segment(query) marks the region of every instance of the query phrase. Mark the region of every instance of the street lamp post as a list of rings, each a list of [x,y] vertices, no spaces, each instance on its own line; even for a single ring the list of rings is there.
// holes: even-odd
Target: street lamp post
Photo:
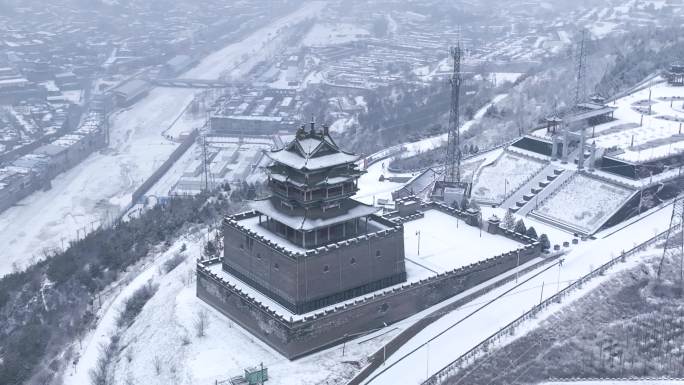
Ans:
[[[520,252],[518,249],[517,254],[516,272],[516,284],[518,283],[519,269],[520,256]]]
[[[417,254],[419,257],[420,253],[420,240],[421,234],[420,230],[417,230],[416,233],[418,239],[417,246]]]

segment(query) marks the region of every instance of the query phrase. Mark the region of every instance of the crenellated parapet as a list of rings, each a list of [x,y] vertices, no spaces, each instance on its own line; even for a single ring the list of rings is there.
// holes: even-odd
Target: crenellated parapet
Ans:
[[[268,238],[263,236],[246,226],[240,224],[240,221],[259,216],[258,211],[252,210],[237,214],[224,218],[223,223],[224,228],[229,227],[249,236],[276,251],[293,259],[299,259],[309,256],[314,256],[326,253],[332,250],[341,249],[350,245],[376,239],[395,237],[403,233],[403,228],[402,223],[376,215],[370,215],[372,221],[377,222],[388,228],[336,242],[332,243],[302,252],[289,249],[278,243]]]

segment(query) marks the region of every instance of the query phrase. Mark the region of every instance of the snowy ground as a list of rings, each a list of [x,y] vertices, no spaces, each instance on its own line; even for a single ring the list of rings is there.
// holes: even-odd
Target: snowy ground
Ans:
[[[498,72],[490,74],[490,80],[495,86],[499,86],[505,84],[503,83],[509,82],[513,83],[514,82],[523,75],[523,73],[513,72]]]
[[[156,88],[131,108],[120,111],[111,118],[111,148],[90,156],[79,165],[54,179],[51,190],[36,192],[0,215],[0,241],[4,246],[0,252],[0,275],[11,272],[14,266],[21,268],[44,257],[43,249],[60,248],[71,240],[116,217],[123,208],[130,204],[131,194],[171,153],[178,144],[162,137],[162,133],[175,121],[181,111],[193,100],[196,90],[177,88]],[[261,60],[278,48],[277,39],[277,31],[320,12],[326,4],[321,2],[308,2],[298,10],[260,29],[240,42],[228,46],[208,56],[197,66],[182,76],[188,78],[215,79],[231,68],[228,75],[237,76],[249,70],[257,61]],[[241,62],[244,53],[248,55],[247,62]]]
[[[545,165],[541,162],[529,158],[506,152],[505,152],[496,161],[489,165],[483,166],[475,178],[472,189],[472,197],[477,200],[496,203],[501,203],[510,194],[519,188],[537,173],[543,169]]]
[[[271,148],[274,144],[270,137],[258,138],[246,138],[242,139],[234,137],[209,137],[207,141],[207,150],[209,162],[209,178],[211,186],[217,186],[224,183],[237,184],[245,180],[251,182],[259,176],[264,177],[262,172],[257,171],[258,167],[263,165],[268,161],[261,155],[263,150]],[[179,195],[195,195],[202,191],[206,177],[203,172],[203,157],[202,146],[195,142],[171,168],[150,190],[148,195],[164,196]]]
[[[113,384],[125,384],[130,380],[137,384],[182,384],[191,385],[212,384],[243,373],[243,369],[261,364],[269,369],[269,384],[280,385],[298,385],[332,383],[340,378],[348,378],[357,371],[364,360],[400,331],[395,327],[390,327],[316,354],[294,361],[289,361],[218,312],[198,299],[195,294],[194,277],[194,262],[199,253],[203,231],[174,242],[170,249],[159,257],[118,295],[103,315],[96,329],[85,339],[78,364],[68,370],[65,376],[65,385],[81,385],[89,383],[88,370],[93,367],[98,356],[98,344],[106,342],[115,330],[116,318],[125,298],[138,288],[150,281],[159,285],[159,289],[130,327],[121,334],[121,349],[115,357],[112,370]],[[184,242],[187,247],[187,258],[185,262],[167,274],[162,273],[159,268],[163,262],[179,251]],[[207,312],[208,326],[205,337],[198,337],[194,325],[196,318],[200,312]],[[160,361],[160,374],[156,372],[154,361]]]
[[[386,168],[393,157],[389,157],[368,167],[367,173],[360,177],[358,184],[359,190],[357,194],[354,198],[367,204],[375,204],[379,200],[392,201],[391,192],[396,191],[405,184],[387,181],[379,182],[380,175],[388,176],[411,177],[418,173],[406,174],[394,174],[387,171]],[[385,149],[368,157],[374,158],[393,149],[397,149],[397,156],[409,156],[438,147],[447,139],[447,134],[445,133],[416,141],[396,146],[396,148]],[[473,119],[464,123],[461,128],[461,132],[465,132],[477,121],[481,120],[488,108],[506,98],[508,94],[499,94],[488,103],[476,112]],[[484,155],[469,159],[468,162],[476,162],[498,156],[499,152],[489,152]]]
[[[545,382],[539,385],[684,385],[684,380],[627,380],[623,381],[617,380],[599,380],[595,381],[561,381]]]
[[[405,152],[401,156],[408,156],[412,155],[439,147],[441,144],[446,142],[448,138],[448,133],[444,133],[414,142],[404,144]],[[498,103],[507,97],[507,94],[498,94],[491,101],[476,111],[476,112],[471,120],[465,122],[461,127],[461,134],[469,130],[471,126],[482,119],[490,107]]]
[[[391,182],[386,179],[382,182],[379,181],[381,175],[388,176],[413,176],[410,174],[403,175],[393,174],[388,172],[384,169],[389,163],[389,159],[371,165],[366,171],[366,173],[359,178],[358,183],[359,190],[353,198],[361,202],[368,204],[376,204],[380,200],[392,201],[391,193],[402,187],[405,183]]]
[[[624,123],[639,123],[643,115],[632,107],[641,103],[648,108],[649,92],[651,93],[651,115],[644,114],[642,126],[624,130],[606,135],[602,135],[596,138],[597,146],[605,148],[616,146],[626,151],[616,157],[627,161],[640,162],[655,159],[682,152],[684,151],[684,137],[680,135],[684,120],[684,112],[680,109],[684,101],[684,88],[671,86],[663,82],[619,99],[610,105],[618,108],[614,113],[614,117]],[[669,120],[665,117],[671,117],[678,120]],[[618,122],[612,122],[614,126]]]
[[[370,33],[366,29],[356,25],[343,23],[329,24],[324,24],[316,23],[303,40],[302,44],[306,46],[326,46],[345,43],[361,39],[370,37]]]
[[[607,237],[573,246],[565,257],[562,267],[550,269],[524,283],[525,279],[536,272],[520,277],[521,284],[516,287],[515,282],[511,282],[448,314],[422,331],[388,359],[386,365],[377,370],[365,383],[374,385],[385,384],[418,384],[456,358],[545,298],[549,297],[583,275],[618,255],[622,251],[648,239],[657,233],[666,229],[671,213],[671,206],[643,214],[641,220]],[[634,256],[627,263],[618,265],[604,277],[596,278],[570,297],[577,298],[606,280],[617,271],[635,265],[639,258]],[[468,317],[477,307],[495,298],[507,290],[514,288],[512,292],[480,310]],[[538,318],[527,322],[527,328],[533,328],[542,318]],[[459,323],[426,345],[423,344],[456,323]],[[397,360],[417,347],[419,349],[402,360]],[[561,306],[569,301],[565,300]]]
[[[580,174],[575,174],[569,181],[552,195],[541,203],[539,208],[534,210],[535,212],[574,226],[590,233],[594,231],[599,227],[620,207],[631,197],[634,191]]]
[[[545,234],[548,236],[551,245],[562,245],[564,241],[570,242],[574,238],[574,234],[566,230],[560,229],[543,222],[537,220],[531,217],[522,217],[517,214],[513,214],[514,220],[523,219],[526,228],[533,227],[538,235]],[[495,214],[499,219],[503,219],[506,213],[507,209],[500,206],[496,207],[481,205],[482,218],[486,220]]]
[[[112,298],[108,299],[108,304],[102,307],[102,311],[98,315],[99,320],[95,329],[84,338],[80,345],[81,349],[77,352],[78,358],[76,364],[66,370],[64,381],[64,385],[81,385],[90,383],[89,370],[94,367],[99,355],[100,346],[109,343],[110,338],[117,330],[117,317],[127,298],[131,296],[135,291],[149,282],[158,283],[160,279],[160,266],[178,252],[184,243],[187,247],[188,261],[193,261],[199,257],[200,243],[204,233],[197,233],[180,239],[176,242],[165,252],[146,264],[140,272],[127,284],[122,286],[122,290],[115,294]]]
[[[405,253],[408,263],[417,263],[436,272],[444,272],[458,268],[517,249],[523,245],[508,238],[498,235],[493,235],[466,224],[457,218],[437,210],[427,210],[423,218],[405,223],[404,225]]]

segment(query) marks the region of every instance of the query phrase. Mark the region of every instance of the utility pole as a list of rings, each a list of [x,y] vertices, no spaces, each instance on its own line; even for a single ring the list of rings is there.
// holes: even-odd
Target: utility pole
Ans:
[[[416,230],[417,240],[417,254],[419,257],[420,253],[420,245],[421,233],[419,229],[417,232]]]
[[[202,142],[203,164],[203,170],[205,182],[204,191],[207,192],[209,191],[209,175],[207,147],[206,139],[206,135],[202,135]]]
[[[650,116],[652,112],[651,100],[652,98],[652,91],[649,87],[649,93],[648,104],[649,102],[648,109],[648,115]]]
[[[667,231],[667,235],[662,257],[659,263],[657,274],[658,279],[661,279],[662,270],[665,260],[671,257],[680,257],[680,285],[684,285],[684,233],[682,230],[682,225],[684,222],[684,195],[680,195],[674,200],[670,224]]]
[[[451,101],[447,147],[444,178],[445,182],[460,182],[461,178],[461,157],[462,157],[460,145],[459,108],[459,101],[461,81],[461,68],[462,49],[459,41],[456,47],[450,48],[450,54],[453,60],[453,71],[450,79],[451,91]]]

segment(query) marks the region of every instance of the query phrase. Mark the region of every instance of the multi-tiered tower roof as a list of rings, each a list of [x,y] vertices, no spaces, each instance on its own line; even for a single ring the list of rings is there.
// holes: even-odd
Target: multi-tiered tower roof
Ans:
[[[269,183],[272,194],[269,198],[252,202],[253,211],[231,216],[224,221],[224,248],[223,271],[264,294],[294,313],[301,314],[406,281],[403,240],[403,226],[375,214],[379,209],[356,201],[352,197],[358,190],[357,182],[363,172],[357,168],[358,156],[342,151],[330,136],[325,126],[318,130],[313,121],[310,126],[299,129],[294,139],[281,149],[265,152],[273,163],[268,167]]]
[[[318,131],[312,121],[308,130],[303,126],[297,131],[295,139],[283,148],[265,153],[274,163],[268,167],[269,179],[269,186],[273,194],[270,198],[254,202],[253,208],[267,217],[267,224],[270,230],[287,239],[298,246],[307,249],[352,237],[366,230],[368,216],[379,210],[351,199],[358,189],[357,182],[362,173],[357,167],[358,156],[341,150],[330,136],[325,125]]]

